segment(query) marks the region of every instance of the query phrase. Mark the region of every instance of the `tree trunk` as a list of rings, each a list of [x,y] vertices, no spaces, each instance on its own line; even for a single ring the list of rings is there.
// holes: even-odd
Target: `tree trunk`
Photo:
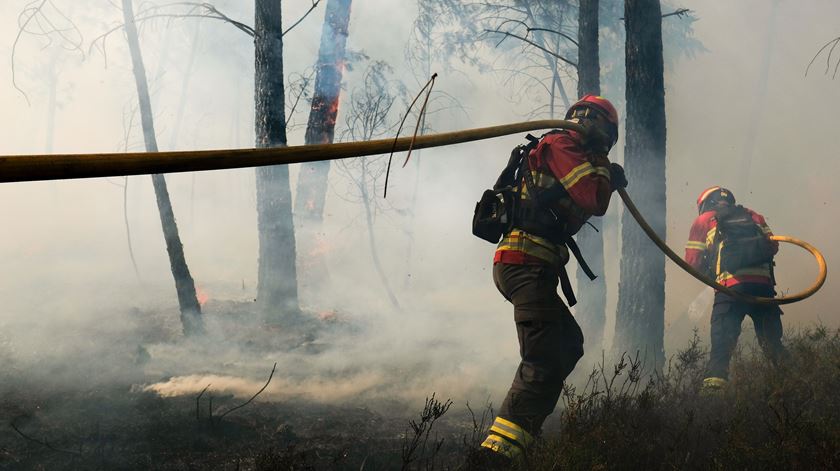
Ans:
[[[304,140],[307,145],[333,143],[338,110],[352,0],[328,0],[327,2],[316,69],[314,92]],[[295,200],[295,214],[302,256],[307,258],[306,265],[308,269],[302,275],[306,281],[302,283],[302,293],[311,295],[323,291],[329,276],[326,265],[325,254],[317,248],[323,244],[324,235],[321,230],[330,168],[330,161],[305,163],[301,166]]]
[[[576,276],[580,302],[576,308],[576,318],[583,331],[587,347],[587,355],[599,359],[603,344],[603,335],[606,313],[606,292],[604,258],[604,244],[602,232],[597,232],[589,227],[584,227],[576,238],[578,244],[589,265],[599,277],[591,281],[579,267]],[[579,29],[578,40],[579,44],[578,63],[578,95],[582,97],[587,94],[600,95],[600,69],[598,28],[599,30],[599,0],[581,0],[579,11]]]
[[[750,192],[750,178],[752,163],[755,151],[759,127],[763,120],[767,99],[768,84],[770,75],[770,63],[775,48],[776,30],[776,23],[779,1],[774,0],[771,7],[765,40],[762,42],[765,44],[757,84],[754,88],[755,92],[750,118],[747,122],[746,141],[744,156],[738,168],[737,180],[735,182],[735,193],[745,195]]]
[[[256,175],[259,248],[257,299],[261,310],[268,320],[275,322],[294,317],[299,313],[295,259],[295,239],[288,166],[282,165],[256,168]],[[255,118],[256,144],[257,148],[281,147],[286,145],[281,4],[281,0],[255,0]]]
[[[665,154],[666,134],[661,23],[661,8],[658,0],[625,0],[626,53],[626,92],[627,110],[625,160],[627,178],[630,183],[630,190],[639,209],[646,215],[654,230],[665,239],[666,233],[666,167]],[[620,263],[619,301],[616,323],[616,347],[618,352],[641,352],[646,358],[646,364],[660,369],[664,363],[664,345],[665,257],[646,237],[627,211],[622,213],[622,236],[623,256]]]
[[[164,176],[156,173],[152,178],[164,236],[179,303],[183,331],[186,336],[203,332],[203,324],[200,305],[197,299],[194,282],[186,262]],[[139,39],[133,13],[132,0],[122,0],[126,35],[131,55],[139,103],[146,152],[157,152],[158,148],[155,134],[151,103],[143,60],[139,44]]]
[[[340,87],[343,73],[350,16],[351,0],[328,0],[326,9],[316,70],[315,87],[304,141],[307,145],[332,143],[339,104]],[[306,163],[302,165],[298,183],[295,204],[295,215],[301,220],[311,221],[317,226],[323,218],[323,214],[330,161]]]

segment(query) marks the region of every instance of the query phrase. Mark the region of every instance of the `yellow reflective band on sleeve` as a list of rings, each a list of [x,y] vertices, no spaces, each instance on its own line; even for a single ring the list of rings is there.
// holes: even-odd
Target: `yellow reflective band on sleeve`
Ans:
[[[490,449],[507,457],[513,459],[522,454],[523,450],[519,447],[508,442],[504,438],[490,433],[481,446],[482,447]]]
[[[491,431],[495,431],[515,440],[523,446],[529,446],[533,440],[532,435],[516,424],[501,417],[497,417],[494,422],[493,426],[491,427]]]
[[[577,183],[585,176],[590,174],[595,173],[595,169],[590,162],[584,162],[571,170],[567,175],[560,179],[560,183],[568,190]]]
[[[707,246],[706,245],[705,243],[701,242],[694,241],[690,241],[686,243],[685,248],[688,249],[701,250],[705,250]]]

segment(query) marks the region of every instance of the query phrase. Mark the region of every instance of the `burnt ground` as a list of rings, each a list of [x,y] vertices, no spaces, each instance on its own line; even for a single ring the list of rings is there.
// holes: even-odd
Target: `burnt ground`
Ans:
[[[182,339],[173,316],[160,312],[136,311],[119,318],[120,330],[88,325],[61,328],[62,341],[38,342],[39,330],[23,347],[0,341],[0,469],[368,469],[473,469],[471,453],[482,439],[493,414],[486,406],[469,410],[464,403],[451,404],[444,398],[413,400],[392,395],[416,372],[410,367],[389,372],[396,389],[353,391],[342,396],[324,396],[332,382],[290,396],[282,394],[303,378],[287,366],[271,381],[280,385],[238,409],[265,384],[270,368],[265,352],[302,360],[330,350],[329,342],[365,331],[363,323],[345,321],[339,316],[312,316],[295,327],[271,328],[250,321],[248,304],[234,303],[208,308],[209,335],[198,343]],[[559,405],[527,460],[515,469],[840,469],[840,331],[817,326],[788,334],[789,361],[774,366],[749,345],[736,353],[730,386],[719,394],[705,395],[699,391],[707,350],[697,338],[674,356],[660,374],[649,375],[638,358],[626,357],[616,365],[596,369],[585,384],[565,389]],[[145,386],[200,369],[211,372],[226,366],[251,379],[238,393],[217,383],[203,392],[193,387],[171,395],[159,395]],[[66,350],[67,344],[85,344],[83,350]],[[330,375],[348,375],[336,368]]]
[[[32,346],[40,356],[30,361],[21,360],[25,352],[5,352],[0,341],[0,359],[6,360],[0,372],[0,469],[398,469],[409,463],[413,468],[460,467],[480,439],[492,412],[482,407],[472,413],[462,404],[449,408],[445,399],[426,401],[411,402],[379,396],[374,399],[337,399],[329,404],[302,396],[276,398],[266,393],[240,408],[259,388],[235,394],[210,386],[207,390],[164,397],[142,386],[183,373],[172,368],[182,363],[187,371],[196,364],[208,371],[230,368],[231,358],[245,357],[246,374],[261,378],[257,383],[265,383],[271,363],[263,358],[267,352],[315,356],[328,346],[330,336],[354,337],[366,327],[347,321],[334,313],[304,316],[292,326],[269,326],[255,321],[252,303],[220,301],[205,308],[209,336],[197,343],[182,338],[177,320],[169,310],[132,310],[119,319],[125,327],[115,330],[99,325],[86,324],[67,328],[61,340],[86,347],[72,350],[46,345]],[[271,382],[281,381],[277,371]]]
[[[300,403],[257,402],[221,418],[208,415],[212,407],[221,411],[241,402],[229,397],[216,397],[198,402],[192,397],[162,398],[147,392],[136,392],[117,387],[106,390],[32,394],[28,392],[3,397],[2,416],[12,418],[0,432],[0,467],[7,469],[358,469],[365,462],[365,469],[392,469],[401,467],[407,437],[414,437],[405,417],[383,415],[361,406],[329,406]],[[444,442],[435,460],[451,462],[464,453],[465,423],[449,420],[436,425],[427,447]],[[432,453],[418,451],[417,457],[428,458]]]

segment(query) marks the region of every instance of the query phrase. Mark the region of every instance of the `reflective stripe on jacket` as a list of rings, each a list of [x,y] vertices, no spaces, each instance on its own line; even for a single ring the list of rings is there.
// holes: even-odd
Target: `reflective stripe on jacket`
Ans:
[[[707,266],[708,261],[714,259],[713,255],[719,248],[715,241],[717,222],[715,216],[715,211],[706,211],[696,218],[691,228],[689,238],[685,250],[685,260],[696,269],[713,273],[717,273],[716,282],[728,287],[743,283],[773,284],[770,264],[764,264],[753,267],[747,267],[737,270],[734,274],[724,271],[720,272],[716,268]],[[753,220],[769,237],[772,233],[763,216],[747,208]],[[778,242],[773,241],[774,253],[778,251]]]
[[[556,185],[562,185],[568,195],[552,203],[552,210],[566,222],[567,232],[575,234],[591,215],[601,216],[606,212],[612,191],[610,183],[609,162],[605,156],[594,156],[583,151],[579,134],[572,132],[561,132],[544,136],[528,156],[529,164],[535,185],[544,191],[550,191]],[[545,238],[514,228],[500,242],[494,257],[494,262],[518,264],[541,263],[561,267],[569,261],[569,255],[566,247],[551,242]],[[520,199],[530,200],[526,186],[520,181]]]

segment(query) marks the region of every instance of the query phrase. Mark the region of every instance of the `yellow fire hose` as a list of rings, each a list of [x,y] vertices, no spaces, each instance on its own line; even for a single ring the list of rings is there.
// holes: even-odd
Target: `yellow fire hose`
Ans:
[[[189,151],[77,154],[59,154],[0,156],[0,183],[184,172],[239,168],[332,160],[427,148],[450,145],[544,129],[562,128],[584,133],[584,129],[578,124],[563,120],[540,120],[420,136],[357,142],[273,148]],[[774,240],[798,245],[809,251],[816,259],[819,267],[819,274],[815,283],[805,291],[794,295],[777,298],[755,297],[736,292],[709,279],[689,265],[662,241],[640,214],[625,190],[620,189],[619,193],[627,208],[648,236],[663,252],[683,269],[703,283],[745,302],[761,304],[787,304],[803,300],[819,290],[826,278],[826,263],[821,253],[811,245],[792,237],[774,236]]]

